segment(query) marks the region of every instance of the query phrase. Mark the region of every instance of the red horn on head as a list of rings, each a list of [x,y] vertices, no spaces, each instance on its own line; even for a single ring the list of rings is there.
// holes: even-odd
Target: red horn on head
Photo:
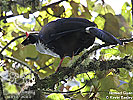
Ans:
[[[28,31],[27,33],[26,31],[26,37],[30,36],[29,35]]]

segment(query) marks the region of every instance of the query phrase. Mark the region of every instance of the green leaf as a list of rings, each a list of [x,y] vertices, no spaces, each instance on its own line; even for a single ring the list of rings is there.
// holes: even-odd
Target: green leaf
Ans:
[[[85,85],[87,79],[89,82],[88,83],[81,91],[82,92],[90,91],[90,88],[92,84],[92,81],[93,81],[95,84],[96,85],[96,81],[94,81],[95,79],[93,79],[95,74],[94,72],[88,72],[87,74],[86,73],[78,74],[75,79],[80,82],[80,87],[83,87]],[[82,93],[82,95],[84,95],[84,96],[89,93]],[[92,81],[89,81],[90,79],[93,79]],[[81,81],[84,80],[84,82]]]
[[[82,5],[83,9],[82,14],[81,12],[81,17],[85,17],[87,19],[91,19],[92,16],[90,12],[87,7],[86,7]]]
[[[123,17],[124,15],[124,17],[126,21],[127,23],[128,21],[128,23],[131,27],[132,22],[131,15],[131,5],[127,2],[126,1],[122,7],[122,13],[121,13]]]
[[[93,10],[94,9],[94,5],[95,1],[90,0],[86,0],[88,7],[87,5],[88,9],[89,10]]]
[[[102,49],[100,53],[102,54],[100,55],[106,54],[110,54],[116,56],[118,56],[120,53],[121,52],[117,49],[114,48],[110,49]]]
[[[94,78],[95,73],[93,72],[88,72],[87,74],[85,73],[79,74],[76,76],[76,80],[79,81],[83,80],[82,79],[86,80],[90,80],[91,77],[91,79]]]
[[[59,16],[62,14],[63,14],[63,13],[65,10],[64,6],[61,6],[61,7],[58,5],[55,6],[54,7],[53,5],[52,10],[54,14],[52,15]]]
[[[19,14],[17,10],[17,6],[14,2],[11,6],[11,9],[14,15],[18,15]]]
[[[2,13],[2,7],[0,5],[0,17]]]
[[[0,67],[0,74],[3,70],[4,71],[3,67]]]
[[[5,86],[5,88],[8,92],[9,93],[11,94],[16,93],[18,92],[16,87],[17,86],[13,85],[7,83]]]
[[[28,45],[22,48],[21,46],[18,50],[14,51],[13,52],[13,57],[18,58],[20,60],[25,61],[26,57],[30,57],[33,58],[37,57],[38,53],[36,50],[36,47],[33,45]]]
[[[94,21],[97,25],[99,29],[103,29],[104,27],[105,19],[99,15],[99,16],[96,17]]]
[[[19,5],[17,5],[17,10],[19,14],[26,13],[30,10],[29,6],[28,8],[23,7]]]
[[[80,86],[73,86],[70,91],[74,91],[80,88],[78,87]]]
[[[116,89],[119,85],[120,84],[119,80],[117,76],[109,75],[108,76],[100,80],[101,86],[100,91],[104,91],[99,93],[101,94],[100,95],[103,97],[106,97],[108,95],[108,91],[110,91],[110,89]],[[103,94],[103,92],[104,92],[104,93]]]
[[[114,15],[115,15],[115,12],[110,5],[106,4],[105,7],[105,9],[106,13],[110,13]]]
[[[119,31],[120,37],[129,38],[131,38],[132,34],[132,33],[131,30],[132,32],[132,28],[131,24],[127,24],[130,22],[128,21],[126,21],[124,17],[125,16],[119,15],[116,16],[116,17],[119,23],[120,28]]]
[[[119,49],[121,52],[121,57],[122,57],[126,55],[133,55],[133,42],[130,42],[130,43],[123,45],[125,46],[120,46]]]
[[[133,88],[133,79],[132,77],[129,83],[129,88],[132,92]]]
[[[62,94],[58,94],[55,93],[48,95],[49,96],[45,99],[48,100],[64,100],[64,96]]]
[[[105,19],[104,30],[110,33],[116,37],[117,37],[121,36],[119,34],[120,27],[117,19],[116,16],[115,17],[112,13],[108,13],[103,16]]]
[[[108,13],[110,13],[114,15],[115,15],[115,13],[111,6],[106,4],[107,5],[102,5],[101,3],[97,3],[99,4],[95,5],[94,10],[96,12],[99,14],[104,15]]]
[[[80,0],[71,0],[77,3],[80,3]]]
[[[124,79],[128,79],[129,78],[129,71],[124,68],[119,68],[119,72],[120,70],[119,75],[119,76],[121,80],[126,81]],[[128,82],[130,80],[127,81]]]
[[[78,13],[79,3],[77,3],[73,1],[71,1],[70,4],[72,8],[72,11],[73,15],[71,16],[76,17],[78,16]]]
[[[102,49],[100,52],[100,59],[106,59],[106,60],[111,58],[112,57],[116,56],[114,57],[116,57],[120,55],[120,51],[118,49],[112,48],[110,49]]]
[[[69,8],[66,9],[65,7],[65,17],[67,18],[71,17],[72,13],[72,8],[70,4],[71,3],[66,2],[66,6]]]
[[[28,20],[29,16],[29,12],[25,13],[23,13],[24,18],[27,18]]]
[[[47,18],[48,18],[47,13],[46,11],[40,11],[39,14],[38,18],[39,16],[44,19]]]

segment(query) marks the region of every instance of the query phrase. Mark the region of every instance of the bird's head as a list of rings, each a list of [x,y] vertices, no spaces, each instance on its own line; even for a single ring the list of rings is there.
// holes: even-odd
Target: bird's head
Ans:
[[[25,46],[27,45],[36,43],[38,39],[38,36],[33,34],[28,34],[26,31],[26,37],[27,37],[21,44]]]

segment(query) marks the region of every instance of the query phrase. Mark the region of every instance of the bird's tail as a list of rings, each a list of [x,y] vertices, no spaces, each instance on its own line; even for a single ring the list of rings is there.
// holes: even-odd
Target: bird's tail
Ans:
[[[93,34],[100,39],[105,42],[112,44],[118,44],[118,42],[121,46],[122,45],[122,41],[121,41],[108,32],[107,32],[103,30],[101,30],[95,27],[87,27],[86,30],[87,33],[89,33]]]

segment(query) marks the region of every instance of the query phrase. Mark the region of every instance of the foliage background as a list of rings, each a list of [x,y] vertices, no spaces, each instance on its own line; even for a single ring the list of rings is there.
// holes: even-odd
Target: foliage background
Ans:
[[[46,25],[49,22],[59,18],[79,17],[88,19],[95,22],[97,24],[98,28],[103,29],[111,33],[116,37],[122,39],[126,39],[131,38],[132,34],[131,6],[128,2],[125,2],[121,9],[121,14],[116,15],[114,10],[112,9],[110,5],[106,4],[106,0],[101,0],[101,3],[97,3],[97,0],[86,0],[86,6],[82,4],[80,0],[63,0],[52,3],[51,0],[47,0],[44,3],[43,0],[0,0],[0,49],[1,49],[14,38],[25,34],[25,32],[34,33],[41,30],[42,26]],[[17,93],[22,93],[26,89],[34,84],[36,78],[33,72],[27,67],[28,65],[32,70],[36,72],[39,78],[43,79],[54,73],[59,63],[60,59],[52,57],[48,55],[40,54],[36,49],[34,45],[29,45],[25,47],[22,46],[21,43],[25,38],[20,38],[13,42],[3,51],[1,56],[4,55],[18,59],[19,59],[20,63],[17,62],[10,59],[0,59],[0,72],[1,86],[4,88],[1,88],[1,98],[17,100],[22,97]],[[46,93],[48,92],[39,91],[40,94],[36,98],[51,100],[60,100],[77,99],[81,100],[96,99],[106,99],[106,96],[118,96],[115,94],[110,94],[107,92],[119,92],[124,91],[131,92],[132,94],[128,94],[129,97],[133,97],[133,80],[132,75],[133,77],[133,69],[117,68],[115,69],[111,68],[103,71],[97,70],[93,71],[89,71],[85,73],[80,73],[70,77],[64,78],[67,83],[61,82],[57,82],[56,86],[52,87],[57,91],[64,91],[62,90],[70,91],[78,89],[85,85],[85,88],[81,89],[79,93],[67,94]],[[92,59],[94,57],[99,61],[108,61],[116,59],[122,59],[126,57],[124,56],[129,56],[130,59],[132,59],[133,51],[133,43],[129,42],[124,44],[124,46],[119,46],[114,47],[110,46],[99,50],[93,53],[85,60],[84,59],[83,65],[87,65]],[[70,60],[70,58],[65,58],[62,66],[67,67],[73,64],[74,61],[83,54],[86,50],[79,55]],[[25,20],[29,19],[27,23],[26,21],[23,22],[17,19],[14,20],[13,17],[20,16],[25,18]],[[23,66],[21,62],[25,63],[27,66]],[[47,90],[51,91],[51,88],[48,87]],[[86,80],[90,81],[86,85]],[[35,93],[33,92],[30,94],[32,95]],[[133,67],[131,62],[130,66]],[[115,0],[111,1],[115,3]],[[95,13],[96,17],[93,16]],[[127,95],[122,94],[126,97]]]

